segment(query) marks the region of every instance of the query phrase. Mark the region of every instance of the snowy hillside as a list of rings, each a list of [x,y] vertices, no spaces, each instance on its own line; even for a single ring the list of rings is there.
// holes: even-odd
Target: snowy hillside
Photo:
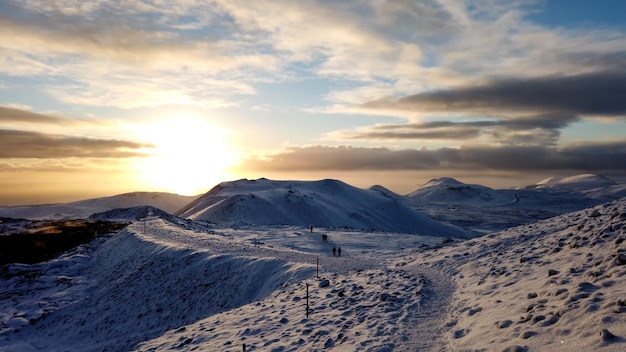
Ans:
[[[417,190],[407,195],[407,198],[422,202],[463,202],[476,201],[487,202],[494,201],[494,189],[480,185],[472,185],[463,183],[453,178],[445,177],[434,179],[429,181]]]
[[[34,265],[13,264],[2,267],[0,285],[0,350],[5,351],[197,351],[249,351],[435,351],[482,350],[505,351],[623,351],[626,346],[626,199],[471,240],[451,239],[404,234],[349,231],[338,229],[316,229],[313,233],[301,226],[258,226],[242,229],[216,228],[190,221],[176,225],[155,216],[133,224],[116,235],[104,237],[52,261]],[[332,247],[342,247],[342,257],[332,255]],[[322,232],[330,237],[328,242],[321,241]],[[316,274],[319,259],[319,279]]]
[[[69,203],[42,205],[0,207],[0,217],[31,219],[54,219],[77,218],[86,218],[92,214],[118,208],[126,208],[140,206],[152,206],[166,211],[172,213],[178,210],[196,198],[198,196],[183,196],[175,194],[159,192],[132,192],[113,196],[83,200]]]
[[[405,196],[408,204],[415,209],[439,221],[452,224],[478,232],[487,233],[529,223],[586,208],[591,206],[626,197],[626,184],[617,184],[604,176],[585,174],[560,179],[552,178],[541,181],[537,184],[519,189],[493,189],[480,185],[466,184],[451,178],[440,178],[431,180],[415,191]]]
[[[446,326],[450,327],[447,337],[450,350],[548,351],[624,351],[626,347],[626,198],[621,200],[505,231],[419,255],[416,263],[429,262],[433,267],[443,271],[455,280],[457,287]]]
[[[462,230],[441,224],[411,209],[397,196],[391,196],[392,192],[380,187],[367,190],[356,188],[340,181],[330,179],[318,181],[275,181],[264,179],[257,180],[242,180],[220,184],[182,210],[178,215],[183,218],[206,221],[223,226],[274,225],[290,225],[322,227],[335,227],[365,230],[399,232],[443,236],[468,236]]]
[[[115,221],[130,222],[142,219],[151,216],[158,217],[173,222],[175,217],[168,213],[160,209],[150,206],[136,206],[138,207],[122,208],[117,208],[98,213],[95,213],[89,216],[89,219],[106,220]]]

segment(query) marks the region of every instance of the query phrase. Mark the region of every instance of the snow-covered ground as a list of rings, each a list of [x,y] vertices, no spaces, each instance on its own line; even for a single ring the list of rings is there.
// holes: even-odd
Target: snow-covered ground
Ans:
[[[148,217],[133,222],[124,231],[99,238],[48,262],[33,265],[11,264],[0,268],[0,351],[243,351],[291,351],[626,351],[626,197],[596,206],[472,239],[385,231],[364,231],[349,228],[267,224],[263,225],[221,226],[207,222],[178,218],[148,208]],[[147,209],[129,208],[107,213],[121,219],[132,219]],[[341,256],[333,255],[333,248],[341,248]],[[387,193],[383,188],[371,191]]]

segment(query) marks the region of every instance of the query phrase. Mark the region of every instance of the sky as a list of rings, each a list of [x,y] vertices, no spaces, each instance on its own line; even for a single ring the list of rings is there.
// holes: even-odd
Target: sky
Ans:
[[[0,205],[12,205],[63,202],[135,191],[161,191],[190,195],[204,193],[222,181],[261,177],[284,180],[340,179],[360,188],[379,184],[403,195],[436,177],[451,177],[496,188],[521,187],[549,177],[594,173],[626,181],[626,22],[626,2],[619,0],[580,1],[550,0],[349,0],[343,1],[123,0],[3,0],[0,7]]]

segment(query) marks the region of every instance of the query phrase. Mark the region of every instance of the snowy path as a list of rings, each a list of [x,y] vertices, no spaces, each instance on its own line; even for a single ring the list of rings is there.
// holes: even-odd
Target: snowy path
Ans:
[[[283,351],[296,351],[302,349],[319,350],[335,347],[339,350],[346,348],[353,351],[443,351],[443,328],[448,306],[455,289],[454,285],[445,275],[434,269],[420,265],[397,264],[395,256],[382,256],[378,253],[349,252],[342,257],[329,256],[330,248],[344,242],[338,233],[332,233],[330,242],[320,245],[317,234],[308,238],[297,233],[296,245],[300,250],[293,250],[294,241],[285,241],[284,245],[269,243],[255,234],[252,238],[242,239],[242,233],[207,234],[203,231],[184,231],[159,220],[159,224],[148,225],[148,233],[141,235],[147,240],[195,250],[203,250],[235,256],[268,257],[299,264],[313,265],[320,259],[320,279],[313,277],[307,281],[310,287],[311,315],[309,319],[293,320],[293,316],[301,315],[303,282],[292,284],[258,303],[242,307],[235,311],[214,316],[177,334],[173,333],[143,344],[138,350],[166,350],[172,348],[191,334],[203,348],[230,346],[235,350],[244,342],[250,350],[272,348]],[[259,327],[255,330],[260,336],[263,330],[280,330],[281,340],[265,341],[247,327],[250,315],[261,317],[269,323],[266,328]],[[204,338],[206,327],[218,323],[226,333],[216,334],[210,339]],[[318,287],[321,279],[329,279],[329,287]],[[286,233],[271,233],[272,237],[286,236]],[[197,347],[191,342],[183,351]],[[292,299],[300,303],[294,308]],[[276,328],[275,321],[284,321]],[[238,342],[232,335],[238,336]]]
[[[423,266],[416,266],[407,269],[411,270],[413,274],[419,276],[421,281],[425,283],[420,292],[422,298],[417,306],[408,307],[407,314],[403,319],[403,323],[406,328],[401,335],[401,341],[397,347],[398,351],[436,351],[445,350],[445,344],[443,340],[444,328],[445,320],[447,316],[447,312],[455,290],[455,285],[449,278],[437,270]]]

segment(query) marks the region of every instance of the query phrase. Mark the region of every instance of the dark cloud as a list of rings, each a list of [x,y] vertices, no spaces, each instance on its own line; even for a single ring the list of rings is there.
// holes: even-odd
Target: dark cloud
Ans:
[[[0,158],[65,158],[69,157],[84,158],[120,158],[142,156],[147,155],[137,150],[141,148],[153,147],[151,145],[121,140],[112,140],[52,135],[34,132],[10,130],[0,130]]]
[[[356,140],[466,140],[478,138],[482,135],[491,137],[494,142],[513,144],[519,143],[530,144],[550,145],[555,144],[560,136],[560,130],[569,124],[579,120],[578,115],[558,115],[543,115],[529,116],[507,120],[500,119],[471,121],[437,121],[421,123],[395,124],[378,125],[351,131],[343,131],[333,134],[343,139]]]
[[[626,164],[622,162],[626,157],[626,141],[606,143],[587,143],[560,148],[541,146],[473,146],[457,148],[444,148],[433,150],[419,149],[394,150],[382,148],[331,147],[327,146],[293,147],[284,152],[265,159],[250,158],[240,166],[243,170],[267,172],[274,171],[331,171],[398,170],[467,170],[534,171],[570,171],[590,173],[626,172]]]
[[[38,123],[58,124],[63,125],[70,124],[73,122],[66,118],[49,114],[45,114],[17,108],[4,106],[0,106],[0,123],[5,122],[15,122]]]
[[[556,113],[560,116],[576,114],[619,116],[626,114],[626,100],[623,95],[626,90],[626,70],[611,72],[597,72],[564,77],[544,77],[528,79],[503,79],[484,85],[422,93],[401,98],[387,98],[368,102],[363,106],[374,109],[394,109],[424,112],[442,112],[468,114],[487,114],[495,116],[517,113],[530,113],[534,114],[544,112]]]
[[[493,142],[514,145],[519,144],[556,145],[560,137],[560,131],[573,123],[578,121],[585,115],[595,115],[622,118],[626,117],[626,100],[623,95],[626,90],[626,66],[610,72],[598,72],[568,76],[555,76],[521,79],[512,78],[496,80],[486,84],[446,90],[427,92],[400,98],[384,98],[366,103],[362,106],[371,109],[404,110],[428,114],[441,114],[463,116],[484,116],[491,120],[475,122],[441,122],[417,124],[380,126],[342,134],[347,139],[410,139],[421,140],[434,139],[465,140],[477,138],[481,136],[489,137]],[[613,63],[623,61],[623,55],[618,55]],[[601,59],[610,60],[609,56]]]
[[[419,140],[450,139],[454,140],[475,138],[479,136],[482,128],[499,125],[498,121],[455,122],[447,121],[438,121],[436,122],[405,124],[394,124],[378,125],[355,131],[346,131],[340,132],[340,136],[345,139],[360,140],[390,140],[395,139],[408,140]]]

